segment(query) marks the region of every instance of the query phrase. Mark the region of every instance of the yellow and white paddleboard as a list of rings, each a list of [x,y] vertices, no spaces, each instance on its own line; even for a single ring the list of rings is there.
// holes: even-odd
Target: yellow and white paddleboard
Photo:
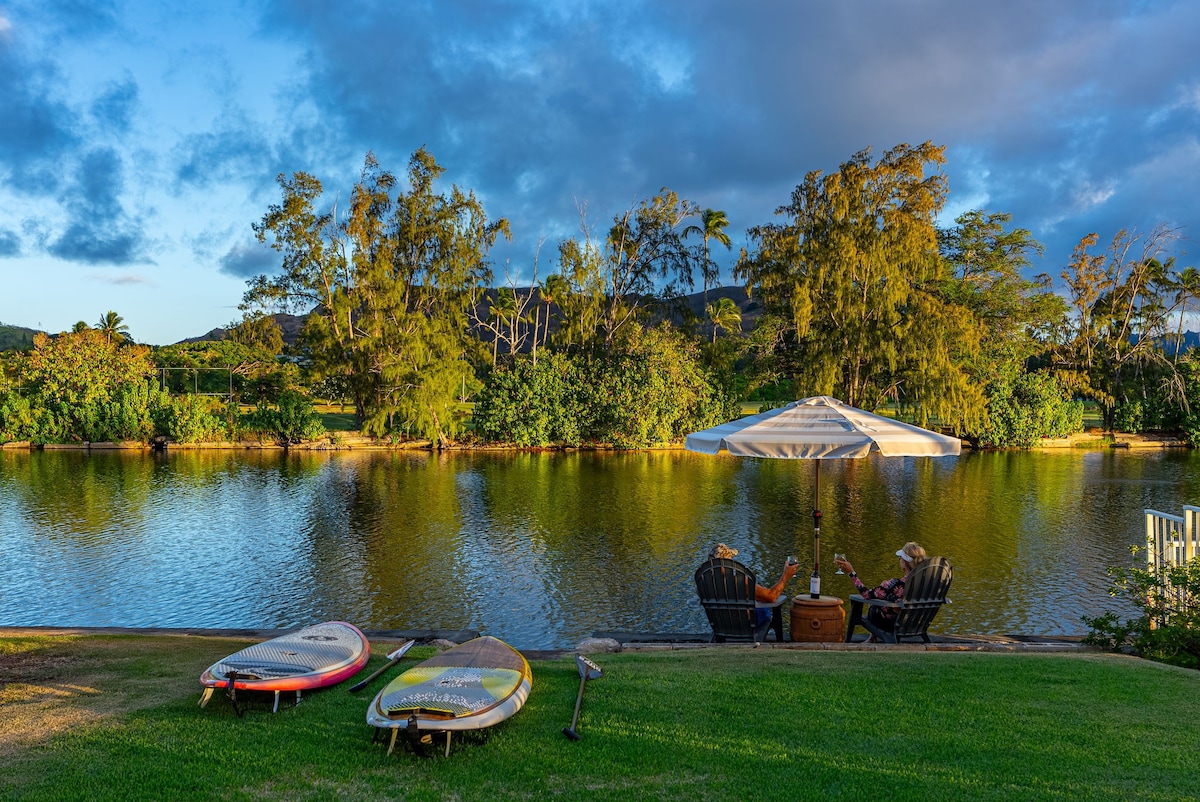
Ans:
[[[504,642],[488,635],[467,642],[426,660],[406,671],[383,688],[371,703],[367,713],[367,723],[377,728],[408,730],[410,726],[421,732],[444,732],[477,730],[492,726],[510,717],[522,707],[531,690],[531,670],[523,655]]]

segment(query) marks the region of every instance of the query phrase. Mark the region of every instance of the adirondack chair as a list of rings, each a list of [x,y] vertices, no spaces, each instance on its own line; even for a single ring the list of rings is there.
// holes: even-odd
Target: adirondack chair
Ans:
[[[767,632],[774,629],[776,642],[783,642],[782,606],[787,597],[785,593],[772,603],[755,603],[756,576],[749,569],[733,559],[713,558],[705,561],[695,572],[696,589],[713,631],[712,642],[743,641],[762,642]],[[756,608],[769,607],[772,613],[764,624],[757,625]]]
[[[844,642],[851,642],[855,628],[860,625],[882,642],[897,643],[906,638],[920,637],[926,644],[930,642],[927,629],[941,606],[949,601],[946,596],[953,578],[951,566],[944,558],[936,557],[926,561],[911,571],[905,581],[902,602],[896,602],[864,598],[859,594],[850,595],[851,608]],[[897,610],[894,629],[890,632],[869,621],[863,610],[870,607],[893,608]]]

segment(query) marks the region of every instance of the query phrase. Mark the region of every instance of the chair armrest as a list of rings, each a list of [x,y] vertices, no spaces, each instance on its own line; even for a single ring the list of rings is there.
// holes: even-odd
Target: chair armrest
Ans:
[[[891,608],[899,608],[903,605],[899,602],[895,602],[879,599],[867,599],[858,594],[854,594],[850,596],[851,602],[868,605],[872,607]]]
[[[781,595],[775,600],[771,602],[763,602],[755,601],[755,608],[773,608],[778,607],[786,601],[788,597],[786,593]]]

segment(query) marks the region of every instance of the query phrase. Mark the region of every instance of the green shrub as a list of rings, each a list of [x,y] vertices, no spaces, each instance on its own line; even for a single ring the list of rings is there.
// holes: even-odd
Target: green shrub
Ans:
[[[311,400],[296,390],[286,390],[280,393],[277,407],[271,408],[264,400],[260,400],[256,409],[240,417],[238,423],[241,428],[270,437],[283,444],[296,443],[306,440],[317,439],[325,434],[325,430]]]
[[[677,441],[690,431],[705,428],[738,415],[736,398],[704,367],[698,344],[668,327],[645,330],[633,326],[623,338],[602,353],[540,354],[537,366],[523,356],[511,366],[496,368],[488,378],[474,410],[475,431],[483,440],[533,446],[605,443],[620,448],[642,448]]]
[[[981,431],[974,435],[981,447],[1011,447],[1030,448],[1041,438],[1061,438],[1083,430],[1083,403],[1070,400],[1057,378],[1050,373],[1021,373],[1010,382],[1006,380],[994,382],[988,387],[988,418]]]
[[[543,353],[536,365],[529,359],[519,359],[510,365],[498,367],[490,375],[476,402],[472,416],[476,433],[483,441],[508,443],[524,447],[538,447],[556,444],[577,446],[582,442],[581,409],[579,389],[581,374],[576,358],[560,353]]]
[[[190,394],[170,398],[168,403],[161,410],[157,418],[158,431],[177,443],[185,444],[220,441],[229,436],[227,423],[219,413],[220,404],[207,397]]]
[[[1141,611],[1139,616],[1122,621],[1110,611],[1096,618],[1084,617],[1082,621],[1092,629],[1084,642],[1114,651],[1131,651],[1145,658],[1193,669],[1200,668],[1200,559],[1181,566],[1169,566],[1161,570],[1134,568],[1109,568],[1108,573],[1113,580],[1112,596],[1125,598]],[[1140,549],[1134,548],[1135,557]]]

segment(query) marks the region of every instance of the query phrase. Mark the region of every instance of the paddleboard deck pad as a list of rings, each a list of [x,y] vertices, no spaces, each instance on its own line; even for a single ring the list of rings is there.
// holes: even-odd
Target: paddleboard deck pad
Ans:
[[[394,749],[397,733],[403,729],[417,752],[421,752],[422,734],[445,733],[447,755],[449,751],[450,733],[480,730],[504,721],[521,709],[530,692],[532,677],[528,662],[518,651],[496,638],[485,636],[467,642],[426,660],[406,671],[383,688],[368,707],[367,723],[379,730],[393,729],[389,752]]]
[[[275,693],[275,711],[282,691],[294,691],[298,701],[302,691],[317,689],[336,684],[354,675],[365,666],[370,656],[370,647],[366,636],[354,625],[344,622],[327,622],[305,628],[253,645],[234,653],[212,665],[201,674],[200,683],[205,687],[200,706],[206,705],[214,689],[224,688],[238,712],[237,691],[262,691]]]

